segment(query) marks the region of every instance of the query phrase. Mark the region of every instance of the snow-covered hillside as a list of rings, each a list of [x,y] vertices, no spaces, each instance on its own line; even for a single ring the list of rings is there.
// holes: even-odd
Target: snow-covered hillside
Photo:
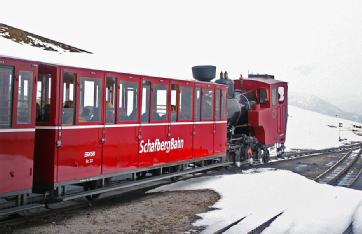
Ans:
[[[362,137],[352,132],[352,127],[355,122],[343,119],[332,117],[303,109],[290,105],[289,106],[289,116],[288,120],[286,146],[288,150],[295,149],[321,149],[331,147],[336,147],[352,141],[362,141]],[[339,142],[339,122],[344,126],[340,130],[340,134],[341,138],[346,140]]]
[[[349,104],[355,104],[356,107],[348,112],[342,109],[338,106],[335,105],[345,99],[340,97],[339,97],[338,101],[328,101],[314,95],[309,94],[305,93],[293,92],[289,92],[288,99],[288,103],[294,106],[300,107],[300,108],[320,113],[328,115],[333,117],[337,116],[341,118],[359,122],[362,123],[362,118],[361,111],[358,111],[359,107],[359,102],[358,98],[354,97],[354,101],[350,101]]]

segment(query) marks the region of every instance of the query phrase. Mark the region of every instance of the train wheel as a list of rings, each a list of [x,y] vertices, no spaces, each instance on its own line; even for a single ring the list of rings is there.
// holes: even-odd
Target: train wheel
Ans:
[[[144,179],[146,176],[147,172],[145,171],[141,172],[137,172],[136,175],[137,179],[139,180],[140,179]]]
[[[97,181],[91,181],[93,182],[89,182],[84,188],[85,191],[88,191],[93,190],[99,187]],[[91,202],[92,201],[93,201],[99,198],[100,196],[100,194],[91,194],[93,195],[89,195],[85,196],[86,199]]]
[[[262,160],[264,163],[268,163],[270,159],[270,156],[269,151],[270,150],[266,149],[261,150],[263,151],[262,156]]]

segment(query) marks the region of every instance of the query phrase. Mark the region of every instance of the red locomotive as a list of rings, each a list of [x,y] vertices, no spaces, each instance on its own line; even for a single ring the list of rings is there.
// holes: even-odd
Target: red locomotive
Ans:
[[[202,81],[188,81],[64,66],[4,57],[0,57],[0,204],[4,209],[0,210],[0,215],[11,213],[40,206],[45,202],[56,199],[67,200],[85,196],[92,199],[103,192],[130,187],[176,176],[227,165],[237,161],[253,158],[268,160],[268,152],[267,147],[273,144],[283,144],[285,140],[287,109],[287,84],[268,77],[253,77],[243,80],[236,80],[234,85],[227,77],[214,83]],[[216,68],[211,66],[193,68],[194,78],[201,80],[214,78]],[[36,194],[43,194],[41,203],[35,199]]]

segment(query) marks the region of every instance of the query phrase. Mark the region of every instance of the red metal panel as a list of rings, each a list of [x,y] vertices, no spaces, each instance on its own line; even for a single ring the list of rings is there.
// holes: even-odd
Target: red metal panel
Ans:
[[[100,141],[102,137],[102,127],[94,128],[87,128],[83,129],[75,128],[78,126],[69,126],[70,130],[63,126],[62,135],[62,146],[58,148],[58,177],[57,182],[63,182],[69,180],[83,179],[89,177],[101,175],[102,155],[102,149]]]
[[[191,104],[190,108],[191,112],[190,115],[191,119],[184,119],[187,117],[181,112],[183,108],[180,108],[181,103],[180,96],[180,91],[182,95],[186,95],[182,93],[181,89],[186,88],[190,88],[192,93],[194,87],[193,83],[188,81],[178,81],[174,80],[170,82],[175,85],[178,85],[178,89],[176,93],[176,99],[178,109],[177,112],[177,122],[172,122],[171,124],[170,141],[181,141],[181,148],[173,148],[170,152],[169,161],[187,160],[192,158],[193,148],[193,117],[192,106],[193,100],[193,96],[191,93],[190,101],[191,99]],[[170,113],[170,119],[172,114]]]
[[[214,154],[224,154],[226,153],[227,141],[226,139],[227,135],[227,128],[226,119],[224,122],[220,121],[215,123],[215,131],[214,144],[215,142],[214,149]]]
[[[117,127],[117,125],[112,126],[106,128],[106,140],[103,146],[103,157],[102,172],[103,174],[114,173],[130,169],[134,169],[138,167],[138,126],[133,126],[129,124],[131,126],[125,127]]]
[[[0,132],[0,193],[15,192],[21,190],[32,189],[33,173],[33,162],[34,140],[34,132]]]
[[[194,122],[193,141],[193,158],[203,157],[204,156],[213,155],[214,153],[214,133],[215,135],[213,118],[209,119],[204,119],[202,114],[204,106],[202,105],[203,101],[203,95],[201,95],[201,121],[196,121]],[[201,87],[202,89],[202,93],[203,93],[205,89],[210,89],[214,90],[214,84],[209,83],[203,84],[198,83],[194,86],[197,87]],[[195,93],[195,99],[197,98]],[[195,107],[196,109],[196,105],[194,105]],[[214,109],[214,104],[213,107]]]
[[[115,112],[117,117],[117,124],[111,124],[106,126],[104,134],[105,138],[105,142],[103,145],[103,155],[102,172],[103,174],[114,173],[126,170],[138,168],[139,141],[138,137],[139,133],[139,117],[133,121],[121,121],[119,117],[119,108],[116,108]],[[140,77],[137,76],[112,73],[105,75],[115,77],[119,80],[117,82],[125,81],[136,82],[140,83]],[[140,107],[140,85],[139,83],[138,90],[138,107]],[[119,90],[116,100],[116,107],[119,107]],[[137,116],[139,116],[140,108],[138,108],[138,112]]]
[[[104,74],[101,72],[97,72],[89,70],[66,69],[66,71],[77,73],[76,98],[76,125],[64,126],[60,127],[61,135],[61,147],[58,148],[58,156],[57,160],[58,166],[57,170],[58,174],[57,182],[64,182],[68,180],[80,180],[89,177],[101,175],[102,163],[102,149],[103,125],[98,124],[103,124],[103,116],[101,117],[102,121],[94,122],[79,122],[79,109],[80,105],[79,101],[80,93],[80,77],[95,78],[103,78]],[[62,89],[64,88],[60,84],[60,93],[63,93]],[[104,105],[103,105],[102,113],[104,113]],[[59,109],[62,109],[61,104]]]
[[[9,193],[7,192],[16,193],[21,192],[21,190],[27,190],[32,189],[33,173],[34,142],[35,134],[34,126],[35,112],[35,104],[36,83],[37,73],[37,65],[32,63],[14,59],[0,58],[0,64],[2,65],[15,67],[15,75],[13,82],[12,125],[10,129],[0,129],[0,193]],[[31,71],[33,75],[33,81],[32,98],[31,103],[32,107],[30,111],[30,124],[17,124],[18,86],[18,80],[20,71]]]
[[[154,118],[154,114],[153,110],[155,105],[154,100],[154,96],[156,95],[155,90],[155,85],[165,85],[168,87],[167,96],[167,113],[171,112],[169,107],[170,99],[170,81],[166,79],[154,78],[147,77],[149,78],[143,78],[143,80],[151,81],[151,109],[150,113],[151,117],[150,123],[142,123],[139,130],[140,139],[139,146],[139,166],[142,167],[158,165],[160,164],[169,162],[169,151],[166,149],[168,145],[170,145],[170,132],[169,113],[166,120],[158,120]]]
[[[175,123],[171,124],[171,133],[170,137],[171,141],[175,142],[177,141],[181,141],[181,146],[183,147],[177,148],[173,148],[170,152],[169,161],[175,161],[191,159],[192,157],[193,149],[192,151],[193,143],[192,139],[193,127],[193,123],[191,122],[178,122],[180,123]]]

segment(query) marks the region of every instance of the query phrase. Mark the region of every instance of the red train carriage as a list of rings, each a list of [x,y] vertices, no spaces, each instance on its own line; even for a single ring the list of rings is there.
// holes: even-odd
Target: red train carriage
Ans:
[[[64,185],[82,183],[93,188],[105,183],[109,179],[120,175],[136,173],[139,177],[149,172],[155,174],[163,174],[160,169],[200,160],[226,157],[226,97],[227,87],[223,85],[136,75],[44,64],[40,63],[38,85],[39,95],[38,114],[36,130],[35,165],[35,191],[40,192],[56,189],[64,191]]]
[[[31,192],[32,188],[33,174],[34,143],[35,141],[35,111],[36,107],[35,102],[37,77],[38,67],[35,63],[0,57],[0,197],[6,197],[13,196],[19,205],[23,203],[25,198],[24,194]]]
[[[27,208],[38,207],[55,198],[66,200],[87,196],[91,198],[103,192],[146,184],[154,181],[231,164],[231,156],[236,161],[248,159],[261,159],[266,162],[269,158],[268,147],[274,144],[284,144],[287,118],[287,84],[265,75],[250,76],[249,79],[232,81],[223,75],[216,83],[207,82],[215,77],[216,66],[198,66],[193,68],[194,78],[202,81],[187,81],[64,66],[0,57],[0,216],[25,209],[24,204],[31,191],[45,195],[36,201],[36,194],[30,194],[32,200]],[[11,202],[9,209],[2,209],[5,200]]]

